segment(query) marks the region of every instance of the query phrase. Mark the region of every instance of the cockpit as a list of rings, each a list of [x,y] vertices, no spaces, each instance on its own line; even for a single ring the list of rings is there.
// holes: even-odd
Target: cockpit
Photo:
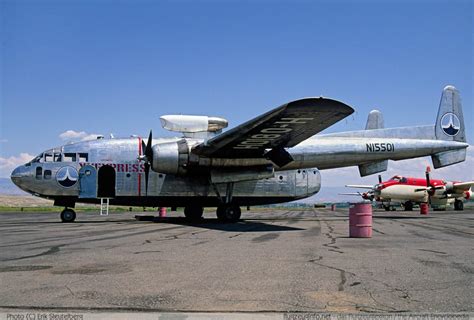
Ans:
[[[401,183],[407,183],[408,179],[407,181],[407,178],[400,176],[396,176],[392,177],[389,181],[393,181]]]
[[[52,150],[44,152],[37,156],[25,165],[29,166],[33,163],[40,163],[61,162],[88,162],[88,153],[82,153],[60,152]]]

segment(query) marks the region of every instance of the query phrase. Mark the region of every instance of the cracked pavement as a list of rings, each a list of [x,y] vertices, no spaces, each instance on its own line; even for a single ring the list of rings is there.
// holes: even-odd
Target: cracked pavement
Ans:
[[[180,311],[297,311],[332,312],[473,312],[473,248],[472,250],[474,212],[432,212],[426,217],[416,212],[374,212],[372,239],[348,238],[348,209],[338,209],[335,213],[325,209],[294,210],[257,209],[243,212],[243,220],[236,224],[217,223],[213,213],[205,213],[206,219],[198,223],[188,223],[176,213],[169,213],[167,218],[156,221],[136,221],[131,213],[112,214],[107,217],[83,213],[78,213],[78,222],[71,224],[60,223],[56,213],[0,213],[0,307],[98,309]]]

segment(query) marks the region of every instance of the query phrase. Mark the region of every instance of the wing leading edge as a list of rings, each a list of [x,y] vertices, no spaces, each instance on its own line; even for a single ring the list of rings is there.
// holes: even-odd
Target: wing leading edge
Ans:
[[[290,155],[283,148],[292,147],[341,120],[354,112],[353,108],[339,101],[320,97],[321,98],[307,98],[294,101],[281,106],[270,111],[206,141],[194,147],[192,152],[198,155],[221,158],[252,158],[267,157],[280,166],[284,165],[292,160]]]

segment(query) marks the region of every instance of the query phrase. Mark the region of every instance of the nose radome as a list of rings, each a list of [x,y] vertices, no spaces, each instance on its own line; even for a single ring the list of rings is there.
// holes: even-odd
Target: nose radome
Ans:
[[[11,175],[11,179],[14,184],[21,188],[21,185],[20,187],[22,177],[24,177],[26,173],[25,170],[25,166],[19,166],[12,171]]]

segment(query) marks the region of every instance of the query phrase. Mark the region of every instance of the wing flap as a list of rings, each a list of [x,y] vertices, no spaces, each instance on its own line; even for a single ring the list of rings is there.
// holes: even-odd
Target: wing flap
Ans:
[[[263,157],[266,150],[292,147],[341,120],[354,112],[350,106],[338,101],[320,97],[322,98],[307,98],[294,101],[281,106],[206,141],[196,146],[191,150],[194,154],[211,157],[254,158]],[[281,159],[282,163],[289,159]]]

